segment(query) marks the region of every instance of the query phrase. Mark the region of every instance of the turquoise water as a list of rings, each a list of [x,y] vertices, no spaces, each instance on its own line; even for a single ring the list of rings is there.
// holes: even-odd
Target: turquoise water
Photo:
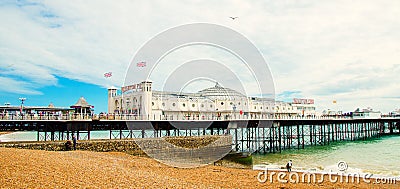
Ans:
[[[298,169],[324,171],[338,171],[337,162],[343,161],[347,163],[348,167],[347,172],[370,173],[377,175],[400,176],[400,136],[387,136],[385,137],[363,141],[347,142],[340,142],[334,143],[328,146],[314,146],[299,150],[285,150],[280,153],[261,155],[253,155],[253,165],[260,164],[267,164],[268,167],[275,168],[282,168],[289,160],[293,160],[293,167]]]

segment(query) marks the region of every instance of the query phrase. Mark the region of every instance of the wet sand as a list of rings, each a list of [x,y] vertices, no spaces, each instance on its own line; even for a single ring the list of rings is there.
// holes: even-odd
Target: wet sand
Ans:
[[[170,167],[160,163],[150,158],[134,156],[118,152],[105,152],[73,151],[63,152],[17,149],[11,148],[0,148],[0,188],[116,188],[400,188],[400,182],[396,185],[392,184],[352,183],[330,183],[327,177],[323,183],[278,183],[276,179],[272,182],[260,183],[257,179],[258,171],[246,169],[240,169],[217,166],[207,166],[199,168],[189,169],[183,169]]]

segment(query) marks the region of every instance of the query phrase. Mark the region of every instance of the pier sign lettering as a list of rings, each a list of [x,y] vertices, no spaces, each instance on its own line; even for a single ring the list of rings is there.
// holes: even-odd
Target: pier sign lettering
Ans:
[[[314,99],[306,99],[294,98],[293,100],[293,104],[314,104]]]

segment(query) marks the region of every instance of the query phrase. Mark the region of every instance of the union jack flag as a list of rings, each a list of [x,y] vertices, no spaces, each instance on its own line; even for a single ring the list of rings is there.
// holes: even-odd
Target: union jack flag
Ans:
[[[112,72],[106,72],[108,73],[104,73],[104,77],[108,78],[112,76]]]
[[[146,62],[142,62],[144,61],[140,62],[137,63],[137,67],[146,67]]]

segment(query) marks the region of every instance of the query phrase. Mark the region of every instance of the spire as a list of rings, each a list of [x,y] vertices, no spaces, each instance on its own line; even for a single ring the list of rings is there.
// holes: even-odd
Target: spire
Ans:
[[[83,98],[85,97],[80,97],[80,98],[77,102],[77,103],[71,106],[71,108],[78,107],[87,108],[85,107],[90,107],[92,106],[88,104],[88,102]]]

